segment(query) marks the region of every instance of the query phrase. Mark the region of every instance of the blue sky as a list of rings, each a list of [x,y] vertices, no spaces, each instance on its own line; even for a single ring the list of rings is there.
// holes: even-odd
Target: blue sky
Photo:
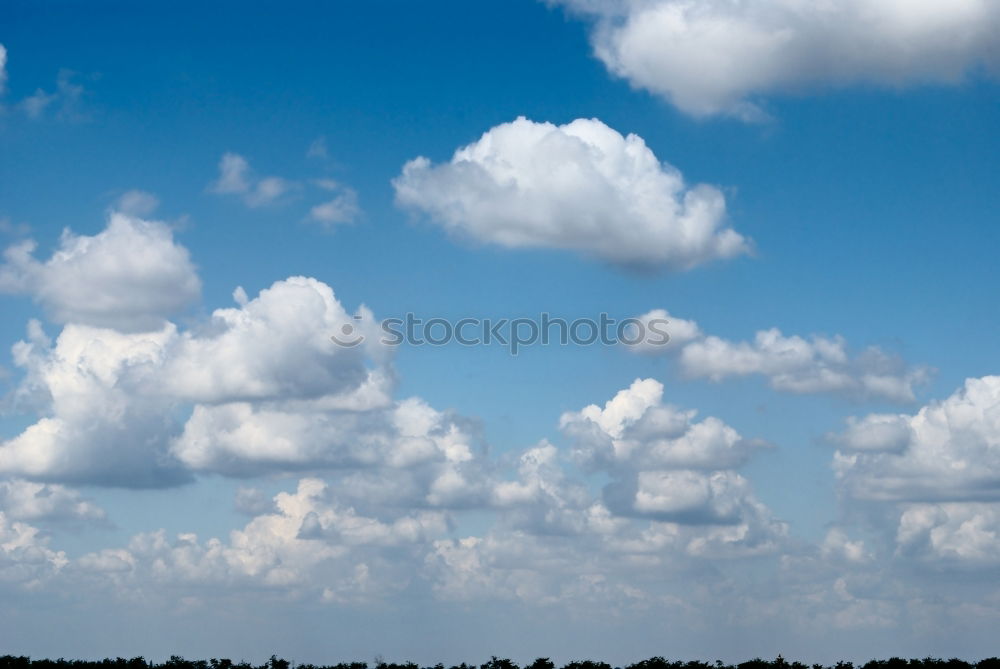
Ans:
[[[620,662],[656,654],[715,659],[784,652],[812,661],[894,654],[988,655],[1000,545],[1000,381],[995,376],[998,116],[996,12],[989,3],[837,1],[824,10],[787,3],[562,1],[239,4],[5,3],[0,19],[0,217],[4,412],[0,420],[0,647],[40,655],[286,655],[306,662],[384,656],[421,661],[593,656]],[[501,347],[379,347],[371,337],[361,352],[336,351],[327,336],[364,305],[366,323],[410,313],[426,318],[635,317],[664,309],[675,339],[655,356],[613,346],[530,347],[515,358]],[[703,242],[685,248],[684,220]],[[718,246],[725,230],[740,236],[738,246]]]

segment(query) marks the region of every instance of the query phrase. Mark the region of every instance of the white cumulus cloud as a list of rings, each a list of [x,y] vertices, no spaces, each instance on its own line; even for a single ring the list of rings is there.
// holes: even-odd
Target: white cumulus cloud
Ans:
[[[168,316],[178,313],[199,298],[201,283],[187,250],[176,242],[169,227],[162,223],[144,220],[119,212],[113,212],[105,229],[94,236],[78,235],[69,230],[64,231],[57,248],[48,260],[40,261],[33,256],[37,245],[29,239],[5,249],[0,267],[0,292],[31,295],[56,322],[112,328],[127,332],[156,330],[162,328]]]
[[[703,184],[688,186],[677,169],[660,161],[637,134],[622,135],[597,119],[579,119],[561,126],[521,118],[489,129],[478,141],[457,150],[450,161],[436,166],[423,156],[408,162],[393,183],[398,204],[410,210],[424,213],[431,221],[460,236],[509,248],[543,248],[566,249],[618,265],[683,270],[714,260],[734,257],[749,252],[750,242],[726,224],[725,198],[717,188]]]
[[[1000,376],[967,379],[963,387],[944,400],[931,402],[912,415],[873,414],[860,419],[849,419],[846,432],[831,437],[840,449],[834,454],[833,468],[841,494],[854,504],[874,510],[873,516],[896,527],[886,527],[887,532],[894,531],[898,555],[938,565],[994,566],[1000,562],[997,557],[1000,533]]]
[[[172,322],[152,332],[126,332],[69,323],[52,344],[36,322],[31,325],[28,338],[14,346],[14,363],[26,373],[14,396],[18,402],[41,416],[18,435],[0,443],[0,471],[41,480],[75,481],[140,487],[175,483],[188,477],[185,468],[207,469],[212,449],[226,442],[226,417],[243,416],[249,423],[239,434],[239,452],[249,462],[261,457],[272,463],[321,465],[333,459],[322,450],[332,443],[293,442],[294,452],[281,458],[274,455],[296,435],[281,432],[263,455],[249,425],[284,429],[317,421],[328,411],[364,412],[388,404],[393,379],[369,314],[354,318],[343,309],[328,286],[312,279],[296,277],[275,284],[238,308],[217,310],[203,327],[181,332]],[[337,346],[328,337],[348,323],[369,335],[363,344],[352,348]],[[231,471],[237,452],[216,463],[219,470]],[[201,427],[210,426],[214,431],[193,442]]]
[[[172,448],[173,455],[190,468],[236,474],[279,469],[395,467],[408,468],[431,462],[463,461],[470,459],[470,437],[444,415],[419,400],[405,400],[385,410],[358,411],[302,409],[273,407],[255,407],[249,403],[197,406]],[[428,421],[409,422],[407,417],[415,411],[426,414]]]
[[[948,3],[931,0],[833,0],[818,2],[791,0],[763,0],[755,3],[729,0],[553,0],[595,19],[592,40],[595,53],[612,73],[628,80],[632,85],[660,95],[685,112],[697,116],[727,114],[755,120],[764,116],[756,100],[770,94],[822,87],[839,87],[863,84],[896,88],[930,83],[957,84],[982,65],[993,70],[1000,61],[1000,7],[990,0],[956,0]]]
[[[713,416],[695,422],[696,411],[681,410],[662,402],[663,385],[652,379],[638,379],[628,388],[620,391],[602,407],[591,405],[578,412],[568,412],[561,417],[561,429],[575,441],[575,457],[587,467],[607,472],[613,480],[604,488],[604,501],[612,513],[627,517],[641,517],[674,524],[697,526],[733,526],[731,541],[739,545],[772,545],[787,531],[754,496],[747,480],[735,471],[762,444],[744,438],[733,428]],[[712,541],[707,535],[690,539],[699,542],[699,550],[708,551]],[[711,533],[716,541],[722,537],[720,531]]]
[[[938,504],[915,504],[907,506],[900,517],[897,538],[900,554],[926,561],[992,567],[1000,566],[1000,503],[942,503]]]
[[[591,405],[578,412],[567,412],[560,418],[561,429],[575,439],[575,456],[587,466],[612,469],[619,467],[657,469],[718,469],[735,467],[746,461],[757,443],[742,438],[736,430],[713,416],[696,422],[696,411],[681,409],[662,402],[663,384],[653,379],[636,380],[629,388],[620,391],[602,407]]]
[[[186,478],[180,468],[167,457],[170,434],[177,430],[171,411],[174,401],[147,390],[150,378],[161,368],[168,342],[177,335],[173,324],[157,332],[125,333],[68,324],[52,346],[35,331],[31,339],[14,345],[15,363],[26,371],[20,391],[41,416],[16,436],[0,442],[0,473],[50,481],[81,482],[129,486],[151,486],[173,483]]]
[[[838,451],[835,456],[835,471],[842,487],[853,497],[861,499],[896,501],[1000,501],[1000,376],[968,379],[963,387],[944,400],[931,402],[911,416],[871,416],[851,422],[842,438],[850,448]],[[858,428],[876,426],[867,443],[858,436]]]
[[[204,326],[184,332],[173,342],[160,382],[175,396],[210,403],[255,399],[285,400],[333,396],[358,389],[370,378],[371,372],[365,365],[365,355],[387,356],[380,345],[374,316],[365,308],[355,316],[347,312],[328,285],[308,277],[290,277],[262,290],[257,297],[236,308],[216,309]],[[357,347],[340,347],[329,340],[332,334],[340,332],[349,325],[357,337],[366,336]]]

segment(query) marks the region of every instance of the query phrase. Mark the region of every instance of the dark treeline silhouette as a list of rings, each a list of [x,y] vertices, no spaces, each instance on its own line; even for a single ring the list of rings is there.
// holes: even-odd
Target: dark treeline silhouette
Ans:
[[[169,660],[161,663],[146,660],[142,657],[95,660],[34,659],[24,656],[0,655],[0,669],[556,669],[555,664],[547,658],[539,658],[528,664],[521,666],[511,660],[494,657],[480,665],[463,663],[449,667],[443,664],[424,666],[411,662],[394,663],[377,660],[370,664],[366,662],[353,662],[330,665],[298,664],[273,656],[265,664],[257,665],[243,661],[235,662],[229,659],[187,660],[179,656],[171,656]],[[834,665],[808,664],[786,660],[780,655],[773,660],[755,659],[736,664],[728,664],[718,661],[711,663],[699,661],[672,661],[657,656],[621,667],[616,667],[604,662],[588,660],[571,661],[559,669],[1000,669],[1000,658],[994,657],[973,662],[954,658],[946,660],[933,658],[915,659],[892,658],[885,660],[872,660],[856,666],[851,662],[838,662]]]

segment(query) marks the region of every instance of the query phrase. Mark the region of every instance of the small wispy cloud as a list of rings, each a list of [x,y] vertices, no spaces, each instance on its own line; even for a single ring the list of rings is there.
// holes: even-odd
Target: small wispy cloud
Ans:
[[[310,143],[306,156],[310,158],[327,158],[329,154],[325,136],[319,136]]]
[[[297,188],[298,183],[277,176],[257,177],[251,168],[248,161],[240,154],[228,152],[222,156],[218,166],[219,174],[218,179],[209,185],[209,191],[221,195],[238,195],[248,207],[254,208],[274,203],[284,195]]]
[[[78,73],[64,67],[58,71],[55,89],[50,91],[38,86],[33,94],[11,103],[11,107],[33,121],[50,114],[59,120],[76,121],[86,120],[86,115],[83,109],[83,100],[86,94],[86,89],[78,80]],[[0,43],[0,98],[6,94],[9,76],[7,70],[8,50]]]
[[[318,179],[312,183],[325,191],[336,193],[335,197],[312,207],[309,213],[309,220],[330,227],[341,224],[351,224],[357,221],[361,213],[356,191],[351,188],[331,179]]]
[[[125,192],[116,199],[112,208],[114,210],[130,216],[139,217],[150,216],[159,206],[159,200],[156,196],[149,192],[137,189],[133,189]]]

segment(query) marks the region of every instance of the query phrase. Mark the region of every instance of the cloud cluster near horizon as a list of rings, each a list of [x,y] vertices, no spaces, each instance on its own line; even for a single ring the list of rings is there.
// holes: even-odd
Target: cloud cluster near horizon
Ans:
[[[108,313],[49,310],[63,329],[52,342],[37,321],[13,351],[24,376],[14,395],[21,409],[38,413],[38,421],[0,446],[0,569],[7,588],[66,588],[67,579],[83,579],[110,598],[164,597],[175,588],[195,599],[219,590],[233,597],[258,589],[337,606],[375,601],[421,584],[439,601],[515,601],[527,606],[654,608],[680,614],[688,606],[712,607],[736,601],[692,589],[687,576],[707,564],[726,574],[738,558],[756,558],[765,570],[797,569],[804,589],[781,597],[782,616],[796,616],[822,602],[827,623],[844,628],[864,615],[896,620],[885,602],[921,588],[898,572],[873,592],[828,576],[831,570],[862,583],[890,567],[886,552],[949,570],[993,565],[997,512],[999,385],[993,376],[969,381],[965,390],[914,415],[876,414],[849,422],[847,432],[833,436],[835,478],[847,499],[883,519],[881,540],[871,547],[849,527],[832,528],[821,544],[804,548],[790,538],[787,526],[758,498],[741,468],[769,444],[743,435],[721,419],[665,402],[662,383],[640,378],[602,403],[563,413],[557,424],[566,448],[542,440],[513,459],[492,456],[474,421],[414,398],[395,398],[391,354],[376,342],[353,350],[331,345],[326,334],[344,323],[374,328],[374,315],[363,307],[351,315],[323,282],[298,276],[279,281],[252,298],[237,289],[237,306],[215,310],[204,323],[182,328],[167,319],[173,308],[149,300],[149,310],[116,321],[117,307],[175,275],[199,285],[188,255],[163,224],[113,211],[106,229],[94,236],[64,235],[61,250],[45,263],[15,251],[3,267],[10,284],[33,296],[45,273],[79,263],[74,289],[107,296]],[[151,529],[122,544],[70,558],[32,523],[106,523],[108,515],[69,486],[175,486],[207,474],[241,478],[292,475],[297,487],[269,499],[254,488],[241,488],[236,504],[252,518],[225,540]],[[795,339],[789,369],[742,365],[731,373],[814,375],[813,365],[847,364],[836,341]],[[675,341],[689,347],[707,341],[696,323],[673,318]],[[489,527],[471,532],[461,529],[468,513],[492,517]],[[768,347],[726,344],[741,350],[740,358],[768,360]],[[749,606],[761,596],[747,590],[738,595]],[[104,267],[117,267],[119,281],[107,282]],[[156,258],[158,262],[122,263],[132,257]]]
[[[176,587],[306,589],[319,601],[335,603],[372,599],[424,579],[441,598],[513,597],[531,603],[564,596],[609,570],[624,550],[654,565],[664,559],[722,559],[740,554],[773,554],[786,540],[786,530],[754,496],[748,481],[734,470],[749,458],[754,446],[716,417],[695,421],[693,412],[664,405],[662,385],[653,379],[638,380],[605,405],[563,415],[560,430],[576,445],[573,457],[591,471],[603,471],[614,480],[601,493],[570,473],[570,459],[545,440],[525,451],[511,468],[490,455],[473,420],[434,408],[418,397],[395,399],[391,353],[373,336],[357,349],[334,346],[327,336],[347,322],[360,329],[376,327],[367,308],[350,314],[323,282],[298,276],[279,281],[252,298],[237,289],[235,307],[215,310],[206,322],[182,328],[167,317],[196,297],[199,281],[188,254],[164,224],[113,211],[104,230],[90,237],[67,232],[49,261],[36,261],[24,244],[12,246],[3,269],[7,287],[57,306],[73,301],[37,287],[68,283],[47,279],[73,270],[72,290],[96,296],[87,312],[48,308],[61,330],[53,342],[35,320],[13,354],[24,375],[14,394],[18,407],[39,417],[16,436],[0,443],[0,544],[11,582],[32,588],[83,574],[121,596],[171,582]],[[70,559],[28,522],[103,522],[107,514],[65,485],[148,487],[180,485],[206,473],[231,477],[302,476],[295,492],[280,494],[269,504],[250,488],[239,493],[253,519],[225,543],[182,534],[172,541],[160,530],[138,535],[125,545]],[[468,511],[493,513],[496,525],[482,535],[451,539],[456,522]],[[560,562],[579,562],[580,554],[600,550],[571,574],[547,564],[544,556],[557,549]],[[591,596],[628,597],[627,570]],[[525,551],[515,572],[502,565],[513,540]],[[184,299],[164,304],[150,298],[161,292]],[[574,537],[560,547],[551,546],[551,536]],[[146,304],[146,311],[122,309],[120,304]],[[427,563],[426,572],[411,570],[412,561]],[[470,560],[489,567],[466,571]],[[522,587],[527,577],[538,589]]]

